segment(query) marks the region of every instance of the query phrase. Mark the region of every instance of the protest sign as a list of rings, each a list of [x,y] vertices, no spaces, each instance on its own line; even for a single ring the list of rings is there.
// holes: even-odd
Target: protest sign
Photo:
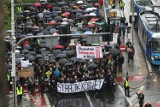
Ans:
[[[92,80],[84,81],[73,83],[59,83],[58,81],[57,86],[57,92],[64,93],[73,93],[86,91],[91,90],[100,90],[103,84],[104,80],[105,79],[99,79],[95,80]]]
[[[102,49],[100,46],[76,46],[76,50],[77,58],[87,59],[98,58],[96,59],[103,58]]]

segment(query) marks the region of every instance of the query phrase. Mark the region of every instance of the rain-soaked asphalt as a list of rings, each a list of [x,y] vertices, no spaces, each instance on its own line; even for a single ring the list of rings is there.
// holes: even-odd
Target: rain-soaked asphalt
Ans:
[[[57,94],[49,92],[47,95],[49,99],[49,101],[51,105],[51,107],[53,106],[56,107],[117,107],[118,104],[118,107],[129,107],[129,105],[125,98],[122,94],[123,93],[119,90],[118,86],[111,87],[106,85],[104,85],[101,90],[95,91],[91,91],[79,93],[73,94]]]

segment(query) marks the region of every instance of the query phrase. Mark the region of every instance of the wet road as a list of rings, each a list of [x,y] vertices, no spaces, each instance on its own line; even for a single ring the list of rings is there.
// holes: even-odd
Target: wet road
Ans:
[[[111,87],[107,85],[104,85],[102,89],[97,91],[90,91],[81,93],[73,94],[59,94],[48,92],[47,94],[49,101],[51,105],[51,106],[58,107],[117,107],[117,105],[119,105],[118,107],[129,107],[129,105],[125,98],[119,89],[118,86]]]

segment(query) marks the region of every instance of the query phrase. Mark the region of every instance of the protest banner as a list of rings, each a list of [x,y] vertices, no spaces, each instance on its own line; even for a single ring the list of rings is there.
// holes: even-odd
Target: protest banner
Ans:
[[[33,68],[28,69],[18,70],[18,77],[25,77],[23,78],[32,77],[34,76],[34,72]]]
[[[103,84],[104,80],[105,79],[99,79],[95,80],[92,80],[84,81],[73,83],[59,83],[58,81],[57,86],[57,92],[64,93],[73,93],[86,91],[93,90],[100,90]]]
[[[100,46],[76,46],[76,50],[77,58],[87,59],[98,58],[96,59],[103,58],[102,49]]]

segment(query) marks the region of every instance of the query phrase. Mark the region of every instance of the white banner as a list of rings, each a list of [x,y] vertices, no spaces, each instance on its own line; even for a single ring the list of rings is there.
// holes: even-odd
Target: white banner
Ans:
[[[98,58],[103,58],[102,49],[100,46],[76,46],[76,50],[77,58],[87,59]]]
[[[29,67],[29,60],[21,60],[21,66],[22,68]]]
[[[59,83],[58,81],[57,86],[57,92],[64,93],[73,93],[86,91],[91,90],[100,90],[103,84],[104,80],[105,79],[99,79],[95,80],[92,80],[84,81],[73,83]]]

